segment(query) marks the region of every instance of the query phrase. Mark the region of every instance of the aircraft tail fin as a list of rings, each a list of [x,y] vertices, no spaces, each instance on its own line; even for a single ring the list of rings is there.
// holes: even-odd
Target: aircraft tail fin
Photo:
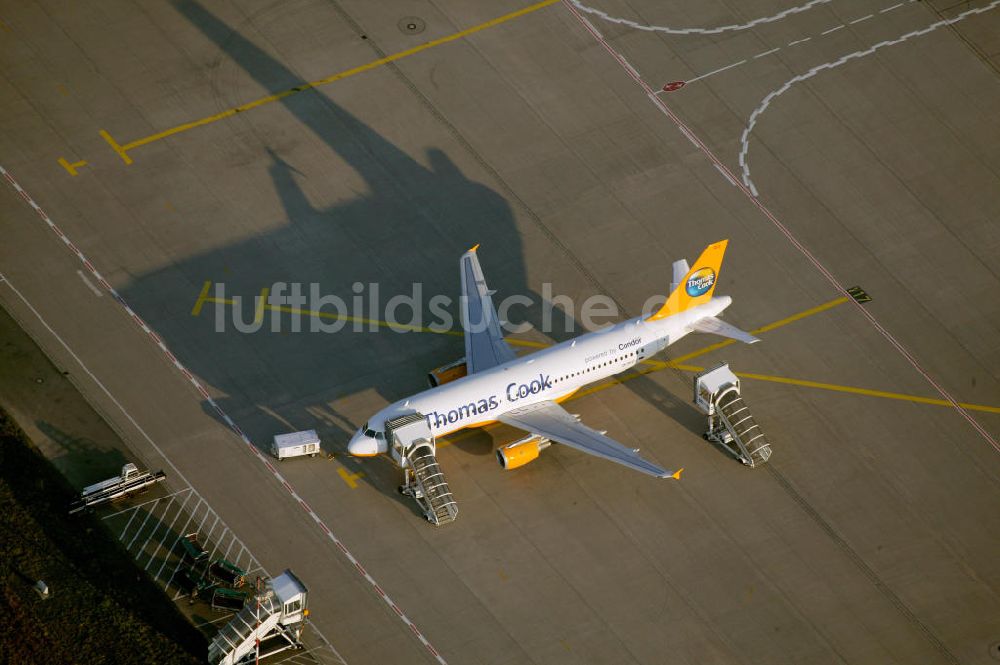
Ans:
[[[723,260],[728,240],[722,240],[706,247],[694,264],[695,268],[687,270],[679,280],[679,271],[687,267],[686,261],[678,261],[674,263],[673,287],[667,301],[660,310],[651,316],[648,320],[657,320],[684,311],[693,306],[709,301],[714,291]]]

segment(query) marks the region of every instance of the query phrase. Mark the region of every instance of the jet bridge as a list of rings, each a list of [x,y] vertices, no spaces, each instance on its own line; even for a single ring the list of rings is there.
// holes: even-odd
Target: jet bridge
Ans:
[[[426,417],[422,414],[416,412],[386,420],[386,436],[391,457],[403,469],[404,481],[398,491],[416,500],[428,521],[437,526],[454,521],[458,513],[457,505],[436,459],[436,443]]]
[[[767,462],[772,452],[770,444],[751,414],[741,395],[739,379],[725,363],[699,374],[694,378],[694,402],[708,417],[708,429],[703,436],[707,440],[719,444],[745,465],[754,468]]]

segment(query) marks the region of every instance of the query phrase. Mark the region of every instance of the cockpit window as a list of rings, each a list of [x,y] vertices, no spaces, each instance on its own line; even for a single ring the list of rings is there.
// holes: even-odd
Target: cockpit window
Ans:
[[[371,429],[367,421],[362,427],[362,432],[367,436],[371,438],[380,439],[384,439],[384,433],[382,432]]]

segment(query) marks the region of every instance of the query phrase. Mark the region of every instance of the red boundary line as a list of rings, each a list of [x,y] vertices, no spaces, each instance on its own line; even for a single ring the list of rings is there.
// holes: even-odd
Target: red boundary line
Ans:
[[[325,524],[321,519],[299,496],[235,423],[229,419],[233,423],[230,427],[246,444],[251,453],[269,469],[278,482],[284,486],[289,493],[320,526],[330,539],[354,565],[381,597],[389,602],[397,614],[417,637],[435,660],[442,665],[448,664],[409,618],[399,610],[395,604],[381,589],[356,558]],[[46,217],[42,217],[65,244],[73,249],[73,253],[102,285],[106,285],[109,292],[122,307],[126,313],[171,362],[206,399],[217,412],[225,414],[220,406],[213,400],[200,382],[182,365],[153,331],[119,294],[104,281],[96,269],[82,253],[74,247],[64,232]],[[34,208],[41,209],[5,168],[0,165],[0,172],[23,198]]]

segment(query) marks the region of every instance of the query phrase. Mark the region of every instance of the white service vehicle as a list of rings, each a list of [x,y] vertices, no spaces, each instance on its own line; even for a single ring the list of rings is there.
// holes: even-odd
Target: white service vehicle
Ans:
[[[83,488],[79,497],[70,507],[70,515],[89,508],[93,508],[106,503],[138,493],[163,480],[167,477],[163,471],[152,472],[139,470],[134,463],[127,463],[123,466],[119,476],[105,480]]]
[[[273,438],[272,453],[278,460],[306,455],[314,457],[321,451],[320,440],[315,430],[302,431],[278,435]]]

